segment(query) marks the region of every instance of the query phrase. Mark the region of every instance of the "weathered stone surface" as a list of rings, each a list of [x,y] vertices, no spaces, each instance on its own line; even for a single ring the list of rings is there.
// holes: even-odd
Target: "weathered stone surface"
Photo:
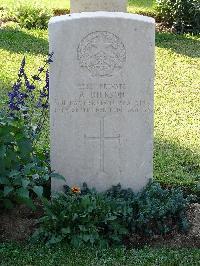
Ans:
[[[67,184],[71,186],[76,185],[80,186],[84,181],[91,187],[95,187],[101,191],[119,183],[125,188],[130,187],[137,191],[143,187],[152,176],[153,134],[153,93],[154,71],[154,19],[142,16],[122,13],[98,12],[75,14],[52,18],[49,25],[50,51],[54,51],[54,61],[50,68],[50,105],[51,127],[51,164],[53,169],[66,177]],[[52,190],[58,191],[62,190],[63,182],[53,180]]]
[[[70,7],[71,13],[85,12],[98,11],[107,11],[126,12],[127,10],[127,0],[71,0]]]

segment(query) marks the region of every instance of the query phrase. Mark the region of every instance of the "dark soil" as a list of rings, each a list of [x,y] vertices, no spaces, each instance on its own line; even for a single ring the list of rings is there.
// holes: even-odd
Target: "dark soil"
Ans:
[[[22,242],[26,241],[30,237],[37,227],[38,223],[37,222],[38,218],[42,216],[43,214],[42,206],[37,203],[37,210],[35,211],[32,210],[23,205],[19,206],[19,207],[12,210],[6,211],[0,213],[0,242],[13,241]],[[160,247],[162,246],[179,248],[184,247],[195,247],[200,248],[200,204],[194,203],[196,204],[191,204],[187,212],[189,221],[191,225],[189,232],[186,234],[174,233],[165,237],[159,236],[155,236],[152,238],[146,238],[135,235],[131,236],[125,244],[129,247],[134,247],[139,248],[145,245],[149,245],[153,247]]]
[[[171,234],[164,237],[159,235],[155,236],[151,238],[147,238],[141,237],[137,235],[134,235],[130,237],[128,245],[131,247],[135,247],[137,248],[141,247],[145,245],[148,245],[152,247],[162,247],[181,248],[185,247],[186,248],[200,248],[200,204],[196,203],[195,204],[191,204],[187,212],[188,219],[189,221],[190,227],[189,231],[185,234],[181,234],[176,232],[174,232]]]
[[[195,204],[191,204],[190,207],[187,212],[188,219],[190,224],[190,228],[188,233],[186,234],[175,234],[170,238],[172,239],[161,239],[153,240],[152,243],[153,246],[163,245],[166,246],[179,248],[180,247],[195,247],[200,248],[200,204],[196,203]]]
[[[36,229],[37,225],[38,218],[42,216],[43,214],[42,206],[40,204],[36,203],[36,211],[34,211],[24,205],[21,205],[11,210],[1,211],[0,209],[0,242],[13,241],[22,242],[26,240],[31,236],[35,229]]]

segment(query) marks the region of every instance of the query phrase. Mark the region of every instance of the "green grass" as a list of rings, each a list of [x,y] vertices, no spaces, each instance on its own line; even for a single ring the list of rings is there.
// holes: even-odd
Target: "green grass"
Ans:
[[[155,12],[156,0],[129,0],[128,11],[132,13],[139,13],[150,14]]]
[[[199,86],[200,80],[200,36],[193,37],[188,35],[179,36],[166,33],[156,34],[156,68],[155,91],[155,128],[154,163],[154,178],[163,184],[180,185],[192,187],[199,183],[200,177],[200,143],[199,139],[200,125],[200,110],[199,106],[200,100]],[[32,74],[41,65],[44,58],[48,51],[48,35],[47,31],[18,29],[10,26],[0,30],[0,94],[4,99],[8,91],[16,78],[18,69],[23,56],[26,55],[28,72]]]
[[[199,265],[200,257],[200,249],[179,249],[175,250],[163,248],[155,249],[146,248],[139,250],[126,250],[121,248],[101,250],[102,249],[89,248],[73,249],[66,246],[57,246],[51,249],[44,246],[37,247],[35,246],[23,246],[8,244],[2,244],[0,247],[0,265],[5,266],[20,266],[24,265],[51,266],[61,265],[74,266],[101,266],[105,265],[110,266],[119,266],[123,265],[132,266],[138,266],[145,265],[143,266],[157,265],[161,266],[194,265]]]
[[[199,138],[200,126],[200,110],[199,106],[200,100],[199,86],[200,82],[200,38],[188,36],[178,36],[170,34],[158,34],[156,41],[156,69],[155,92],[155,159],[154,163],[155,169],[155,177],[161,182],[175,184],[173,183],[182,184],[198,183],[200,179],[200,142]]]
[[[0,29],[0,70],[1,68],[0,77],[0,95],[4,98],[8,91],[11,87],[17,76],[18,70],[22,59],[24,55],[26,55],[27,63],[28,67],[27,68],[28,72],[32,74],[37,71],[38,68],[42,63],[45,57],[48,53],[47,31],[33,30],[21,30],[17,28],[13,29],[13,28],[8,27],[5,29]]]
[[[58,8],[62,9],[65,8],[69,8],[70,4],[70,0],[41,0],[43,1],[37,0],[32,0],[34,1],[28,0],[18,0],[16,4],[16,0],[0,0],[0,6],[4,6],[11,8],[22,5],[37,6],[52,8]]]
[[[69,8],[70,6],[70,1],[68,0],[42,0],[44,1],[36,0],[32,0],[34,1],[28,0],[18,0],[16,4],[16,0],[0,0],[0,6],[4,6],[11,8],[21,5],[26,5],[47,7],[51,8],[62,9]],[[133,12],[148,11],[153,9],[155,5],[155,0],[130,0],[128,1],[129,11]]]

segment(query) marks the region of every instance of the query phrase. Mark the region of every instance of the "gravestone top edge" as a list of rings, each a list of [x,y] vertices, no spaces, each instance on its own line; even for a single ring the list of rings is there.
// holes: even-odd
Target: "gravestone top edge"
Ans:
[[[56,16],[51,18],[49,22],[49,25],[61,22],[77,19],[81,19],[86,18],[84,19],[93,18],[120,18],[127,19],[144,22],[152,24],[155,24],[155,19],[151,17],[135,14],[126,13],[122,12],[113,12],[101,11],[98,11],[94,12],[90,12],[74,13],[67,15]]]

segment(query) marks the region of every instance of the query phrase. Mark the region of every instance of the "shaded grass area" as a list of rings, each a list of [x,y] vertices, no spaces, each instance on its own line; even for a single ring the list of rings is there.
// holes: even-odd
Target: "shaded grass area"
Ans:
[[[188,186],[192,188],[198,184],[200,179],[200,142],[199,138],[200,126],[200,90],[199,86],[200,82],[200,37],[196,36],[184,35],[180,36],[167,33],[161,33],[156,35],[156,69],[155,92],[155,134],[154,157],[154,175],[155,179],[163,184],[178,185]],[[0,93],[1,97],[5,98],[7,93],[17,76],[17,72],[24,54],[27,60],[27,72],[32,75],[42,63],[48,52],[48,36],[47,31],[39,30],[29,30],[21,29],[12,26],[0,29]]]
[[[43,246],[23,246],[11,244],[2,244],[0,247],[0,265],[4,266],[32,265],[43,266],[45,262],[45,266],[52,265],[64,265],[95,266],[107,265],[111,266],[124,265],[138,266],[143,265],[166,265],[199,265],[200,257],[200,249],[179,249],[175,250],[164,248],[156,249],[146,248],[139,250],[126,250],[121,248],[111,249],[104,249],[87,248],[75,249],[59,245],[54,248],[50,248]]]
[[[12,27],[1,28],[0,31],[0,93],[0,97],[5,98],[13,83],[16,80],[19,67],[22,60],[23,56],[26,56],[27,66],[28,64],[27,72],[30,74],[34,74],[42,63],[45,57],[48,53],[48,48],[47,31],[37,30],[21,30],[19,27]]]

